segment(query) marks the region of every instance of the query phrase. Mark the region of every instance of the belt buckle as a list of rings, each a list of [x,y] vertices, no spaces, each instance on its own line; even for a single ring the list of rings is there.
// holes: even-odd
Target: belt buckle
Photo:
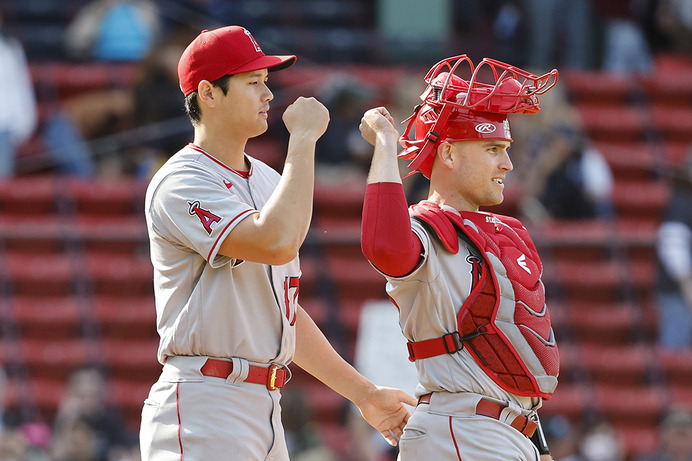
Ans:
[[[268,390],[272,391],[278,389],[276,385],[277,372],[280,368],[280,366],[276,364],[273,364],[268,368],[267,383],[266,385]]]

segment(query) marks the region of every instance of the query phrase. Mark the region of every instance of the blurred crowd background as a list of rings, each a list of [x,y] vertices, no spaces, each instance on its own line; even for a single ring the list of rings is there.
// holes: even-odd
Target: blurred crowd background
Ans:
[[[269,76],[274,95],[268,132],[250,143],[246,152],[281,170],[287,137],[280,114],[297,96],[315,96],[329,107],[332,121],[318,144],[315,208],[311,231],[302,251],[301,301],[345,358],[378,383],[413,390],[415,378],[396,324],[395,308],[384,298],[384,281],[361,256],[359,242],[360,216],[370,149],[357,130],[363,111],[384,103],[400,122],[409,116],[425,86],[422,78],[434,62],[465,53],[476,63],[487,55],[539,74],[558,68],[559,84],[541,100],[541,114],[512,119],[514,169],[507,182],[504,204],[488,211],[518,216],[528,227],[544,259],[544,281],[561,355],[560,386],[541,411],[543,425],[556,461],[690,461],[692,455],[692,0],[1,0],[0,13],[0,205],[0,461],[137,461],[138,412],[160,369],[155,357],[157,340],[143,204],[147,180],[165,160],[192,139],[177,81],[176,65],[183,48],[202,30],[236,23],[249,29],[267,54],[297,54],[299,62],[289,70]],[[397,457],[359,418],[342,398],[296,368],[283,394],[284,418],[293,460],[388,461]],[[411,204],[426,196],[425,180],[413,175],[404,181]]]

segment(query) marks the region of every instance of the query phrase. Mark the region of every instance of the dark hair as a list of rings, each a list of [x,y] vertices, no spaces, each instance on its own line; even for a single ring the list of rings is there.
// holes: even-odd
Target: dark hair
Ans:
[[[201,111],[197,99],[198,90],[196,90],[185,97],[184,106],[187,113],[193,125],[197,125],[201,120]],[[222,92],[226,95],[229,87],[230,79],[233,75],[226,75],[211,82],[212,85],[221,88]]]

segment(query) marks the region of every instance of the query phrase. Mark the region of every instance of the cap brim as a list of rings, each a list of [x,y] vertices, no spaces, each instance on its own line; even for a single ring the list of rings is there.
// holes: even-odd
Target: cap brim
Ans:
[[[265,55],[254,60],[232,71],[231,74],[237,74],[262,69],[268,69],[269,72],[281,70],[289,67],[295,63],[297,59],[295,55]]]

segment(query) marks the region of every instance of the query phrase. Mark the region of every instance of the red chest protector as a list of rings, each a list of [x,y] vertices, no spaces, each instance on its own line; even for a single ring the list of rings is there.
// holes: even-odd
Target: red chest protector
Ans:
[[[465,347],[490,378],[508,392],[523,396],[536,396],[549,399],[556,388],[559,368],[559,354],[545,302],[544,286],[541,280],[542,264],[534,244],[522,224],[514,218],[482,213],[460,212],[443,209],[433,202],[422,202],[410,208],[414,216],[430,225],[447,250],[455,254],[459,251],[458,230],[464,233],[480,250],[485,261],[483,265],[480,279],[461,308],[457,318],[458,331],[433,339],[409,343],[410,360],[415,360],[459,351]]]

